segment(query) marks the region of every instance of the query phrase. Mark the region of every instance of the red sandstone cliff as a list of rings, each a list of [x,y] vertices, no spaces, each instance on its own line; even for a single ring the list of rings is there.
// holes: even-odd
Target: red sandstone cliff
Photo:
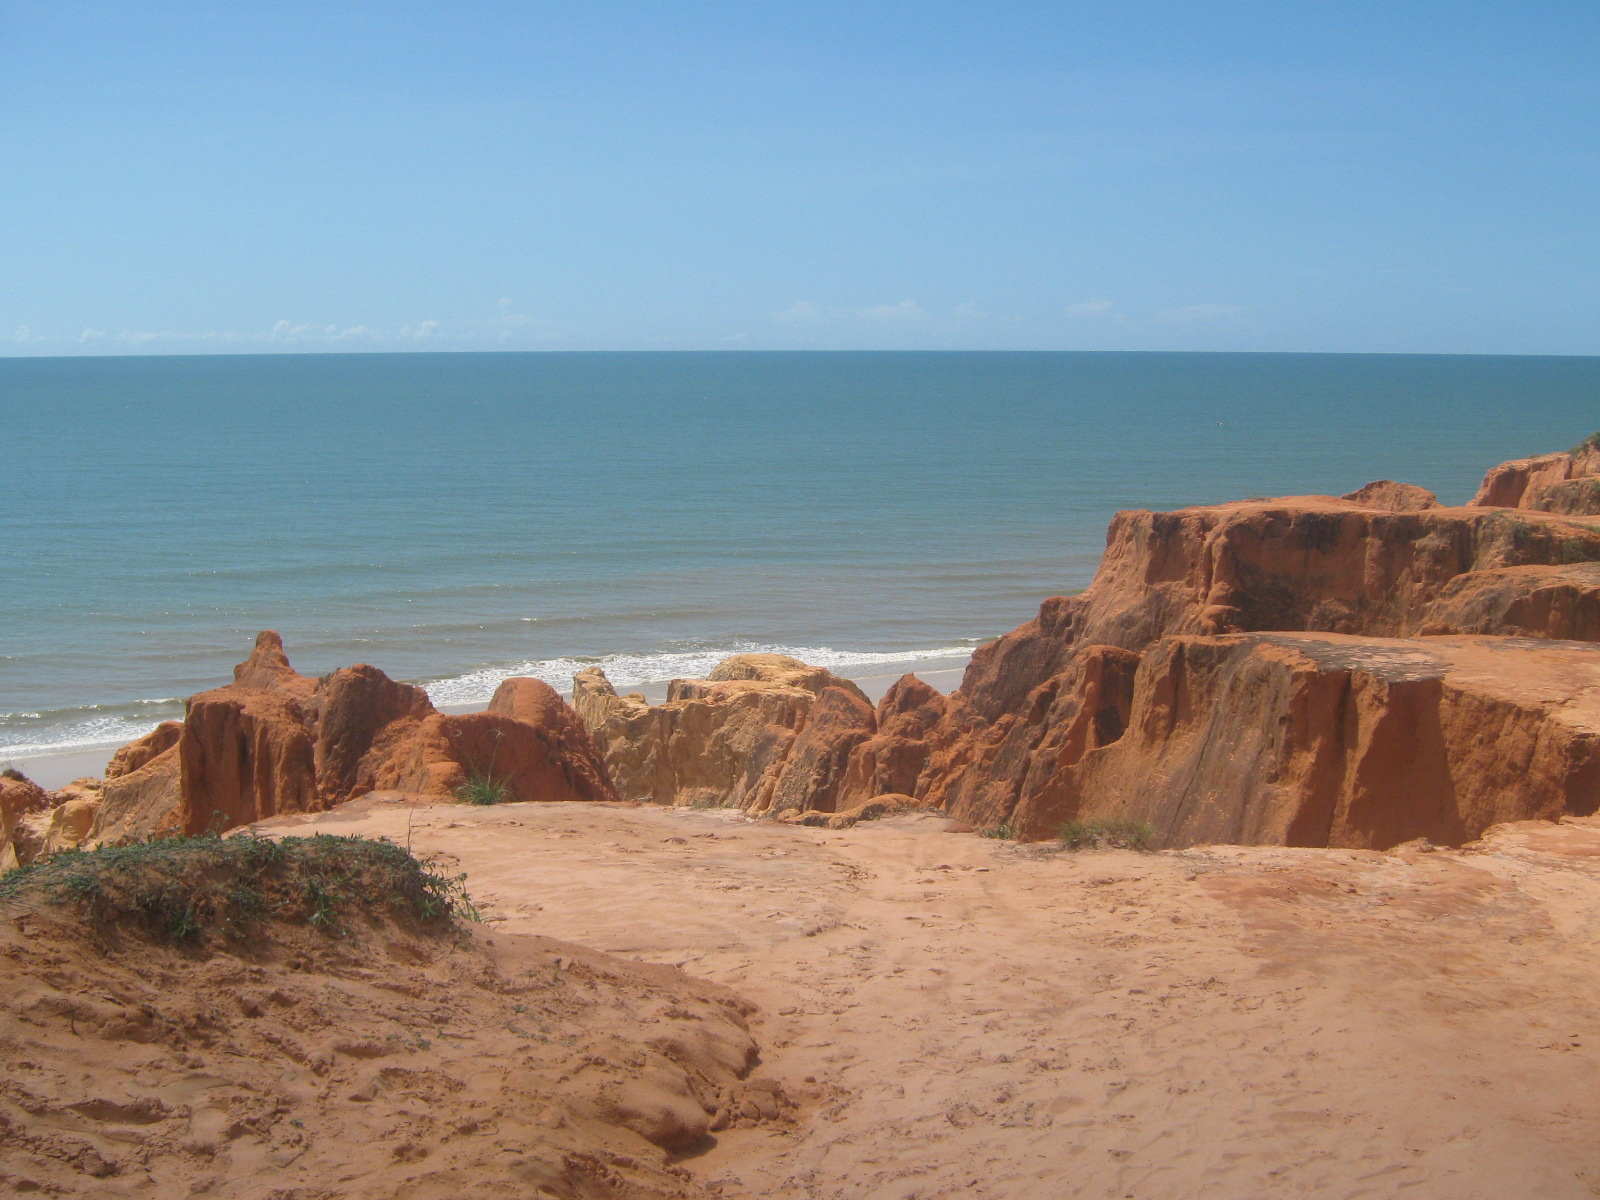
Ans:
[[[1600,642],[1600,525],[1574,497],[1600,459],[1592,446],[1584,451],[1495,467],[1472,506],[1444,509],[1420,489],[1380,481],[1342,498],[1309,497],[1243,502],[1161,513],[1125,512],[1114,517],[1099,571],[1086,593],[1046,600],[1034,621],[979,649],[928,740],[934,749],[913,793],[976,825],[1015,825],[1025,837],[1050,837],[1066,820],[1147,820],[1166,846],[1206,840],[1383,847],[1418,836],[1459,843],[1497,821],[1596,810],[1600,794],[1586,697],[1600,650],[1556,641]]]
[[[985,720],[1016,711],[1031,690],[1065,669],[1077,646],[1108,645],[1137,650],[1162,636],[1274,630],[1310,630],[1394,637],[1453,632],[1499,632],[1502,627],[1533,636],[1570,637],[1600,596],[1600,581],[1570,567],[1600,561],[1600,530],[1595,523],[1541,512],[1509,513],[1477,507],[1396,512],[1329,497],[1299,497],[1192,508],[1169,513],[1121,512],[1112,521],[1101,566],[1083,595],[1048,599],[1034,620],[976,652],[960,690]],[[1557,604],[1527,600],[1531,594],[1553,585],[1567,589],[1568,598]],[[1508,575],[1510,568],[1544,568]]]
[[[236,668],[234,684],[192,698],[180,740],[183,827],[190,833],[233,826],[284,813],[322,810],[373,790],[386,788],[447,796],[475,773],[503,780],[511,799],[544,801],[615,799],[602,758],[577,717],[547,686],[528,679],[503,684],[488,712],[455,716],[438,713],[421,688],[396,682],[374,667],[359,664],[313,680],[290,668],[277,633],[263,632],[250,659]]]
[[[784,808],[807,810],[833,802],[852,745],[871,732],[872,708],[853,683],[780,654],[747,654],[727,658],[705,679],[672,680],[665,703],[651,706],[641,696],[618,696],[600,668],[590,668],[574,676],[574,708],[600,747],[621,797],[670,804],[733,806],[757,813]],[[807,739],[802,736],[816,711],[823,718]]]

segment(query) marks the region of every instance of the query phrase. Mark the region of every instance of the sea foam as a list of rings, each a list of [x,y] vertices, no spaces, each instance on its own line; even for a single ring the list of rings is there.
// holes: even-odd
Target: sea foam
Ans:
[[[886,672],[899,665],[911,670],[918,664],[948,659],[951,667],[961,666],[970,655],[976,642],[916,650],[876,651],[839,650],[823,646],[797,646],[745,642],[723,647],[649,653],[622,653],[600,656],[575,656],[525,661],[508,665],[484,667],[424,684],[431,700],[441,708],[486,704],[502,681],[514,677],[537,677],[566,694],[571,691],[573,674],[591,666],[600,666],[614,686],[625,689],[686,677],[703,677],[728,656],[746,653],[780,653],[846,676]]]

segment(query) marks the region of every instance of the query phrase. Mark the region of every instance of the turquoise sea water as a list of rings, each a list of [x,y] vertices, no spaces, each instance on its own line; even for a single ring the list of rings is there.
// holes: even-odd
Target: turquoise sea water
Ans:
[[[314,674],[360,660],[428,686],[440,703],[481,702],[505,673],[539,673],[564,688],[576,666],[598,660],[623,685],[694,673],[738,649],[778,648],[858,674],[953,665],[973,646],[1030,617],[1041,598],[1088,583],[1112,512],[1264,495],[1348,491],[1376,477],[1418,482],[1459,503],[1493,462],[1567,446],[1600,425],[1600,358],[1059,353],[593,353],[0,359],[0,411],[7,468],[0,486],[0,758],[120,742],[181,709],[181,697],[226,680],[259,628],[281,629],[296,667]]]

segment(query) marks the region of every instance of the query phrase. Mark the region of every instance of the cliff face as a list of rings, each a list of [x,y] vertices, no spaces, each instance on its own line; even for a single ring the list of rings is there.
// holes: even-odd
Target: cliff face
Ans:
[[[518,679],[503,684],[488,712],[456,716],[437,713],[423,689],[393,681],[375,667],[357,664],[316,680],[301,676],[290,668],[277,633],[264,632],[249,660],[236,668],[234,684],[193,697],[179,742],[183,827],[190,833],[239,825],[282,813],[317,811],[384,787],[444,797],[475,774],[502,780],[510,797],[522,800],[600,800],[616,798],[599,753],[576,716],[546,684]]]
[[[1459,845],[1501,821],[1591,814],[1600,804],[1600,705],[1588,697],[1600,682],[1600,646],[1504,638],[1377,639],[1331,634],[1261,634],[1165,638],[1141,655],[1097,646],[1035,695],[1028,709],[960,740],[932,774],[927,794],[958,818],[982,825],[1012,822],[1024,838],[1052,838],[1066,821],[1134,820],[1151,824],[1161,846],[1207,842],[1384,848],[1419,837]]]
[[[598,666],[574,676],[574,708],[601,750],[621,797],[666,804],[737,807],[757,813],[787,807],[811,808],[830,802],[843,766],[835,760],[871,729],[872,709],[855,684],[782,655],[751,654],[725,659],[706,680],[682,679],[670,683],[666,702],[652,706],[639,696],[619,696]],[[816,712],[822,718],[808,738],[800,740]]]
[[[888,793],[908,792],[922,774],[931,753],[930,735],[944,713],[944,696],[910,675],[897,682],[876,709],[854,683],[782,655],[737,655],[719,664],[707,679],[673,680],[664,703],[650,706],[641,696],[619,696],[598,666],[575,675],[573,706],[598,743],[622,798],[655,803],[731,807],[764,814],[835,813]]]
[[[1600,447],[1591,438],[1576,450],[1505,462],[1489,470],[1478,492],[1469,503],[1473,506],[1523,508],[1556,512],[1590,514],[1600,513],[1600,489],[1584,481],[1600,472]]]
[[[1100,569],[1085,594],[1045,600],[1036,619],[975,653],[960,689],[987,721],[1016,710],[1030,691],[1063,670],[1079,645],[1108,645],[1137,650],[1164,636],[1279,630],[1310,630],[1396,637],[1426,633],[1495,631],[1502,620],[1522,635],[1566,637],[1575,626],[1569,614],[1596,603],[1598,580],[1582,572],[1490,576],[1507,568],[1569,566],[1600,561],[1600,528],[1551,514],[1467,508],[1395,512],[1328,497],[1304,497],[1193,508],[1170,513],[1122,512],[1113,519]],[[1552,608],[1543,601],[1517,604],[1514,620],[1495,607],[1516,605],[1518,587],[1536,591],[1545,580],[1558,581],[1570,597]],[[1481,583],[1487,594],[1472,598]]]
[[[1100,569],[1086,593],[1046,600],[1035,619],[977,652],[930,739],[935,749],[913,793],[978,826],[1015,825],[1025,837],[1051,837],[1065,820],[1148,820],[1164,845],[1217,841],[1380,847],[1418,836],[1456,843],[1501,820],[1592,811],[1600,801],[1582,711],[1596,650],[1551,641],[1600,642],[1600,523],[1568,515],[1582,506],[1562,502],[1600,459],[1593,451],[1506,464],[1491,471],[1477,500],[1466,508],[1440,508],[1428,493],[1384,481],[1341,498],[1307,497],[1206,506],[1171,513],[1125,512],[1114,517]]]

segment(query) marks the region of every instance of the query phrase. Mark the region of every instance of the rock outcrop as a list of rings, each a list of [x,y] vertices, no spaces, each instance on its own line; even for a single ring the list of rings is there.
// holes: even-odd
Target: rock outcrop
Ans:
[[[874,734],[874,709],[854,688],[826,687],[819,695],[779,774],[768,810],[776,814],[791,811],[835,812],[853,751]]]
[[[615,799],[602,759],[575,714],[547,686],[532,680],[512,680],[502,686],[489,712],[459,715],[437,713],[423,689],[394,681],[373,666],[356,665],[315,680],[300,675],[290,666],[277,633],[262,632],[250,659],[236,667],[234,684],[192,698],[179,742],[183,828],[191,834],[241,824],[284,813],[320,811],[379,788],[446,796],[476,774],[501,782],[509,799],[551,801]]]
[[[14,839],[19,825],[24,819],[48,809],[51,803],[49,793],[19,772],[9,769],[0,776],[0,873],[13,868],[21,861],[16,851]]]
[[[109,767],[100,802],[87,842],[94,846],[111,846],[179,834],[183,826],[181,775],[182,762],[177,743],[175,739],[164,750],[133,768],[111,774],[119,764],[116,758]],[[134,755],[120,763],[124,767],[141,756]],[[175,729],[181,730],[180,723],[171,722]]]
[[[177,721],[165,721],[151,732],[118,749],[109,761],[103,776],[108,781],[134,773],[178,744],[184,723]]]
[[[1014,826],[1026,837],[1048,837],[1068,820],[1135,820],[1153,825],[1159,845],[1184,845],[1206,840],[1384,848],[1414,837],[1459,844],[1497,821],[1596,811],[1600,795],[1587,703],[1600,643],[1600,529],[1568,497],[1600,461],[1592,448],[1496,467],[1472,506],[1445,509],[1423,490],[1381,480],[1347,496],[1250,501],[1163,513],[1125,512],[1114,517],[1100,569],[1086,593],[1045,600],[1036,619],[978,650],[928,741],[934,749],[912,793],[976,827]]]
[[[1469,502],[1470,506],[1521,508],[1571,514],[1600,514],[1600,487],[1588,481],[1600,471],[1600,442],[1591,437],[1572,451],[1508,461],[1490,469],[1474,498]]]
[[[958,819],[986,826],[1011,822],[1025,838],[1053,837],[1066,821],[1135,821],[1152,825],[1158,845],[1181,846],[1203,842],[1385,848],[1419,837],[1441,844],[1462,844],[1502,821],[1590,814],[1600,807],[1600,702],[1600,646],[1509,638],[1376,639],[1333,634],[1264,633],[1164,639],[1141,655],[1098,646],[1035,697],[1030,710],[986,729],[968,763],[956,763],[930,795]]]
[[[650,706],[641,695],[619,696],[598,666],[575,675],[573,707],[600,749],[619,794],[625,799],[702,806],[732,806],[760,814],[778,807],[805,811],[834,803],[846,773],[850,751],[874,731],[872,706],[854,683],[780,654],[735,655],[717,666],[706,679],[672,680],[665,703]]]
[[[851,748],[844,777],[836,799],[836,808],[843,811],[884,795],[907,795],[915,792],[933,751],[932,736],[946,713],[946,697],[915,676],[907,674],[891,686],[878,705],[873,719],[874,733]]]
[[[198,694],[189,700],[179,745],[184,832],[193,835],[222,830],[281,813],[317,811],[330,806],[318,795],[313,728],[315,680],[300,676],[290,666],[276,632],[262,632],[250,657],[235,668],[233,685]]]
[[[4,841],[0,843],[0,872],[31,863],[50,853],[79,846],[88,836],[100,805],[103,780],[91,777],[79,778],[54,791],[46,792],[24,776],[0,777],[0,828],[4,833]]]
[[[1398,512],[1411,511],[1421,511],[1442,507],[1434,493],[1415,485],[1380,480],[1371,482],[1353,492],[1344,495],[1340,498],[1366,507]]]
[[[1393,512],[1329,497],[1299,497],[1192,508],[1170,513],[1124,512],[1114,516],[1100,570],[1085,594],[1046,600],[1035,620],[975,652],[960,689],[986,721],[1018,710],[1031,690],[1063,670],[1078,646],[1108,645],[1137,650],[1164,636],[1303,629],[1401,638],[1451,628],[1432,608],[1461,576],[1516,567],[1567,565],[1600,561],[1600,529],[1582,521],[1537,512],[1506,513],[1480,507]],[[1559,613],[1552,629],[1517,628],[1519,633],[1562,637],[1571,626]]]

